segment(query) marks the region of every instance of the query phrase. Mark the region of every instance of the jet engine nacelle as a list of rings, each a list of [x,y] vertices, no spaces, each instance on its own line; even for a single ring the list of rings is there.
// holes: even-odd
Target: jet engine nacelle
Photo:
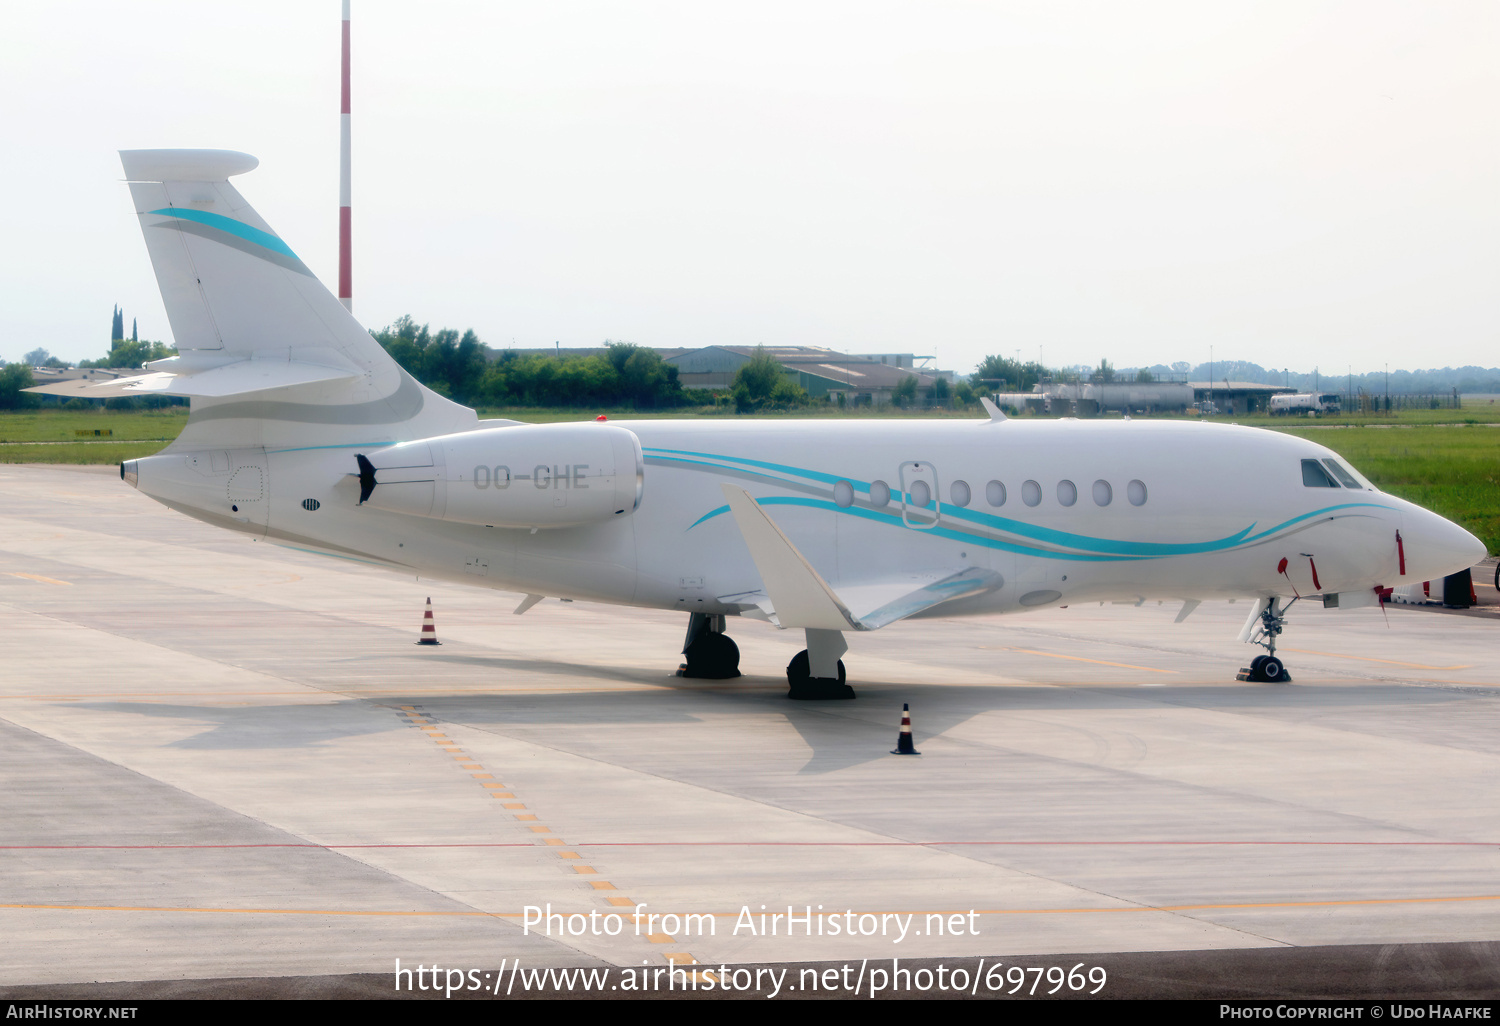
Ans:
[[[599,523],[632,514],[640,503],[644,478],[644,462],[639,438],[626,428],[594,423],[499,427],[405,442],[357,456],[361,487],[361,504],[391,512],[490,527],[557,528]]]

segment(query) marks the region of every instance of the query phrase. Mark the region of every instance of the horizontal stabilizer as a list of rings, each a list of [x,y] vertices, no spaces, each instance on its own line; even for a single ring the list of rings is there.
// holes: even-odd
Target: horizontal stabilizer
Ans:
[[[24,391],[70,397],[97,398],[155,394],[189,397],[218,398],[290,388],[302,385],[352,379],[359,375],[354,370],[285,360],[255,360],[251,359],[213,366],[194,372],[161,370],[99,382],[77,379],[37,386]],[[150,366],[159,367],[175,361],[163,359]]]
[[[903,576],[890,580],[848,586],[836,594],[752,497],[743,490],[724,483],[722,489],[766,589],[722,599],[774,620],[779,627],[872,631],[951,600],[996,589],[1004,583],[998,574],[976,567]]]

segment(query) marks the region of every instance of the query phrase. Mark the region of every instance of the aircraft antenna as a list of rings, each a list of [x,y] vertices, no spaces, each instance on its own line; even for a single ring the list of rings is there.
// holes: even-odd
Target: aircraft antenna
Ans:
[[[339,243],[339,299],[346,309],[352,312],[351,225],[351,114],[350,59],[350,0],[342,0],[341,78],[341,133]]]

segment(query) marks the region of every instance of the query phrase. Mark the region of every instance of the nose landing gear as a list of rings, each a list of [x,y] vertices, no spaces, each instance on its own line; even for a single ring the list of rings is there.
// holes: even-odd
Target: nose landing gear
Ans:
[[[1237,681],[1271,683],[1290,683],[1292,679],[1283,662],[1275,653],[1277,638],[1284,629],[1286,621],[1285,614],[1298,599],[1294,599],[1283,608],[1280,604],[1280,599],[1273,597],[1265,602],[1265,606],[1246,623],[1246,631],[1254,630],[1253,636],[1246,639],[1267,649],[1267,654],[1256,657],[1248,667],[1242,668],[1236,676]],[[1259,625],[1254,624],[1258,615]]]

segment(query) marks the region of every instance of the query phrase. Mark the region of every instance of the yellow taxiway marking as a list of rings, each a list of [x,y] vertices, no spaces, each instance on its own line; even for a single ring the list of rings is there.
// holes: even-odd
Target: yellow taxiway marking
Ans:
[[[1175,905],[1134,905],[1109,907],[921,910],[917,909],[857,911],[856,915],[900,914],[905,915],[1016,915],[1177,912],[1231,910],[1305,908],[1500,901],[1500,895],[1479,895],[1297,901],[1278,902],[1202,903]],[[205,913],[403,917],[467,917],[524,918],[525,912],[373,910],[298,908],[271,908],[126,906],[0,903],[0,910],[108,911],[154,913]],[[700,913],[716,918],[739,918],[742,911]],[[629,907],[636,903],[624,897],[608,897],[610,905]],[[611,885],[600,881],[591,883],[597,889],[613,889]],[[844,912],[825,914],[840,917]]]
[[[1017,652],[1064,660],[1075,661],[1164,674],[1178,674],[1180,671],[1081,657],[1053,653],[1037,650],[1005,646],[980,646],[982,649]]]
[[[22,572],[7,572],[9,576],[27,579],[42,583],[65,586],[72,586],[72,582],[65,581],[41,575]]]
[[[1417,669],[1451,671],[1472,668],[1472,664],[1444,666],[1438,666],[1383,659],[1292,648],[1284,648],[1285,651],[1370,662],[1385,664]]]

